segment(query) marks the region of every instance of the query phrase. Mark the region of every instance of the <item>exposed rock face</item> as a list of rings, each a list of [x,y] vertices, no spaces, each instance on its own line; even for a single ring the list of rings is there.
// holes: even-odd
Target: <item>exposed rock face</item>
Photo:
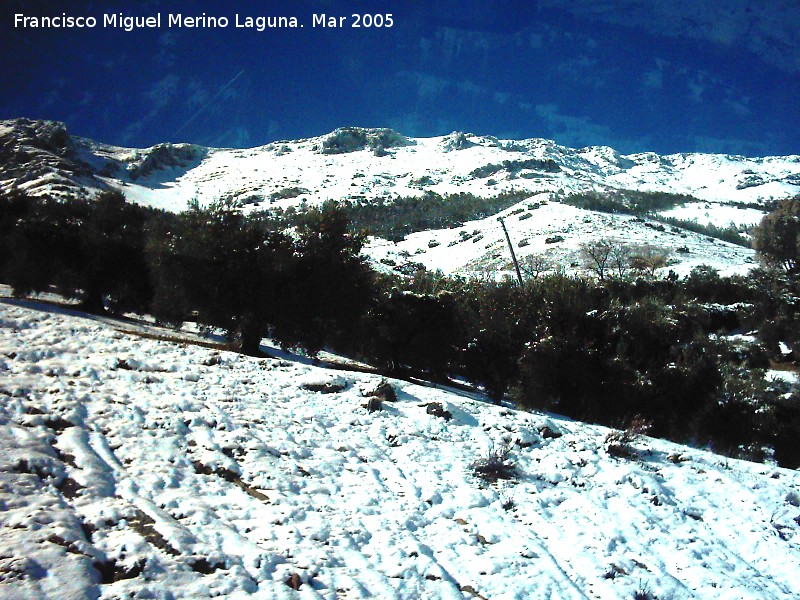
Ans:
[[[147,177],[160,170],[171,168],[190,168],[198,165],[207,154],[207,148],[191,144],[158,144],[150,148],[130,151],[98,144],[90,140],[71,136],[63,122],[18,119],[0,122],[0,185],[19,187],[34,195],[46,194],[63,196],[104,190],[110,187],[103,178],[113,178],[122,184]]]
[[[358,151],[368,148],[384,153],[387,149],[414,145],[415,142],[391,129],[385,128],[372,128],[346,127],[337,129],[324,139],[320,152],[324,154],[340,154]]]
[[[454,131],[443,139],[441,143],[441,148],[446,152],[461,150],[468,148],[474,147],[476,144],[468,139],[473,136],[467,133]]]
[[[156,145],[143,151],[138,152],[135,160],[127,166],[127,172],[132,180],[147,176],[158,170],[175,167],[186,168],[199,162],[206,155],[206,149],[201,146],[190,144],[177,144],[165,143]]]
[[[63,123],[54,121],[37,121],[26,119],[20,119],[13,121],[0,121],[0,183],[13,184],[34,194],[40,191],[52,193],[65,193],[76,192],[87,186],[102,189],[107,187],[104,183],[96,178],[93,167],[80,159],[78,148]]]

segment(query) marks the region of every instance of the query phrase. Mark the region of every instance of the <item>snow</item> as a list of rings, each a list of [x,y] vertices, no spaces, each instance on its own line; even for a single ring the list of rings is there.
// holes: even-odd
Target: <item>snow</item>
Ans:
[[[328,200],[356,200],[366,202],[403,196],[418,196],[429,190],[444,195],[465,192],[488,197],[507,190],[528,190],[530,198],[504,212],[519,257],[542,254],[559,267],[574,272],[582,269],[570,266],[581,262],[579,244],[604,237],[634,245],[655,245],[671,252],[672,269],[683,275],[699,264],[709,264],[725,274],[746,273],[754,264],[753,252],[688,232],[684,241],[672,229],[662,234],[623,215],[604,215],[557,205],[562,195],[596,189],[633,189],[693,194],[705,202],[671,210],[664,214],[724,226],[731,224],[750,226],[760,221],[764,213],[756,208],[736,208],[724,202],[737,201],[756,204],[769,197],[784,197],[797,193],[798,187],[779,180],[800,173],[798,157],[774,157],[751,159],[721,155],[686,154],[663,157],[650,154],[622,156],[610,148],[569,149],[547,140],[496,140],[490,137],[468,136],[471,147],[447,151],[448,136],[414,139],[411,146],[390,149],[388,156],[377,157],[369,150],[330,155],[319,154],[324,137],[276,143],[254,149],[210,149],[199,165],[185,171],[173,170],[168,178],[163,172],[126,183],[121,189],[135,202],[169,210],[180,210],[194,197],[204,205],[224,196],[244,199],[249,210],[268,207],[288,208],[306,202],[310,207]],[[496,276],[511,275],[512,269],[504,237],[494,214],[456,229],[418,232],[394,247],[378,239],[366,251],[376,264],[382,259],[401,264],[410,260],[447,273],[469,276],[491,272]],[[555,160],[563,169],[557,173],[519,172],[516,176],[504,170],[484,179],[470,175],[477,167],[530,158]],[[547,200],[551,202],[525,220],[520,219],[519,208],[528,214],[527,205]],[[747,172],[763,181],[763,185],[737,189]],[[293,197],[274,199],[273,195],[295,187],[301,192]],[[566,243],[554,245],[544,243],[546,238],[563,234]],[[456,235],[480,232],[463,243]],[[689,252],[675,253],[677,248],[685,248]]]
[[[796,371],[774,370],[767,370],[766,375],[767,379],[778,381],[782,381],[795,384],[800,383],[800,377]]]
[[[362,198],[369,201],[379,198],[422,194],[424,189],[443,194],[465,192],[486,195],[513,188],[534,194],[623,188],[691,194],[714,204],[733,201],[756,204],[764,199],[794,196],[800,187],[789,182],[800,173],[800,156],[752,158],[707,154],[680,154],[665,156],[645,153],[622,156],[610,147],[572,149],[544,139],[506,140],[466,134],[471,145],[461,150],[448,150],[449,136],[411,139],[413,145],[389,149],[387,156],[377,157],[368,149],[326,156],[319,151],[327,136],[274,143],[250,149],[205,149],[202,160],[185,168],[169,168],[132,181],[121,175],[100,178],[106,183],[120,187],[138,203],[179,211],[196,197],[203,205],[222,197],[260,200],[265,205],[288,207],[304,200],[313,205],[329,199]],[[503,170],[488,178],[471,177],[472,170],[487,165],[532,158],[552,159],[563,168],[560,173],[537,173],[523,170],[515,176]],[[82,161],[92,164],[113,159],[124,165],[152,151],[115,147],[75,137],[81,149]],[[308,191],[295,198],[270,201],[271,194],[295,186]],[[418,184],[422,178],[430,183]]]
[[[582,272],[579,244],[605,237],[626,244],[656,246],[670,252],[670,268],[682,275],[701,264],[709,264],[724,274],[745,274],[755,265],[754,253],[698,234],[650,228],[626,215],[605,215],[558,205],[565,196],[578,192],[626,190],[657,191],[692,195],[700,200],[666,211],[663,215],[726,227],[730,224],[748,228],[761,220],[766,201],[796,196],[800,190],[800,156],[750,158],[739,156],[688,153],[663,156],[648,152],[623,156],[609,147],[568,148],[546,139],[503,140],[466,133],[467,147],[453,150],[452,135],[411,139],[412,145],[388,149],[385,156],[377,156],[369,149],[330,155],[320,153],[327,136],[273,143],[249,149],[195,148],[196,158],[188,160],[186,147],[173,145],[174,161],[163,145],[147,149],[121,148],[73,137],[80,161],[94,169],[94,178],[46,168],[40,174],[0,182],[1,186],[15,184],[35,195],[83,186],[92,191],[106,185],[121,190],[132,202],[169,211],[182,211],[195,199],[203,206],[224,198],[241,200],[245,211],[318,205],[328,200],[370,203],[433,192],[443,195],[465,193],[487,198],[511,190],[528,194],[528,199],[503,212],[519,257],[542,256],[567,272]],[[395,246],[384,240],[374,240],[365,253],[377,264],[414,262],[455,275],[501,277],[513,274],[510,258],[495,214],[455,229],[417,232]],[[501,169],[487,178],[472,175],[477,168],[532,159],[554,161],[562,170],[555,172]],[[154,151],[166,167],[149,170],[132,180],[130,167],[142,163]],[[0,136],[14,137],[15,121],[0,121]],[[546,238],[563,235],[564,242],[548,244]],[[550,201],[535,213],[526,206]],[[28,144],[24,139],[9,139],[8,144]],[[466,241],[454,237],[463,234],[470,236]],[[8,172],[19,178],[18,169]]]
[[[692,154],[663,157],[656,164],[646,155],[621,156],[609,148],[569,149],[546,140],[501,140],[499,147],[493,138],[471,136],[472,147],[447,152],[442,145],[447,136],[413,139],[414,145],[391,149],[387,156],[377,157],[369,150],[330,155],[320,154],[318,150],[324,140],[323,136],[306,140],[282,142],[251,149],[210,149],[200,164],[189,170],[176,170],[171,179],[159,172],[129,183],[130,191],[144,202],[180,211],[195,196],[203,205],[224,196],[244,198],[255,196],[268,200],[271,194],[287,188],[299,187],[309,191],[299,197],[270,203],[288,208],[303,199],[313,205],[329,199],[390,197],[422,194],[424,188],[441,194],[469,192],[479,195],[492,195],[511,188],[529,190],[532,194],[562,190],[567,192],[612,187],[692,194],[703,200],[755,202],[770,196],[782,197],[797,193],[799,186],[777,182],[784,176],[800,173],[797,157],[735,158],[719,155]],[[532,158],[556,160],[565,169],[559,173],[544,173],[531,178],[513,177],[503,170],[488,178],[475,178],[469,174],[479,166]],[[764,180],[764,185],[737,189],[745,171]],[[509,151],[501,147],[512,143],[526,151]],[[433,182],[422,187],[414,182],[427,177]],[[497,180],[497,185],[489,185],[489,179]],[[772,185],[768,194],[761,188]]]
[[[750,227],[758,224],[767,213],[761,210],[750,208],[741,208],[734,206],[727,206],[714,203],[689,203],[669,210],[660,212],[660,216],[675,218],[683,220],[693,220],[705,225],[710,224],[722,228],[733,225],[737,227],[742,226]]]
[[[800,475],[795,471],[738,461],[648,438],[636,441],[634,458],[613,458],[603,449],[607,428],[486,403],[480,396],[391,380],[399,399],[370,414],[364,406],[381,379],[376,375],[322,369],[290,358],[256,359],[186,343],[175,343],[136,335],[128,321],[100,320],[40,303],[0,299],[0,591],[2,598],[243,597],[290,598],[630,598],[644,589],[661,599],[706,598],[795,598],[800,596]],[[471,465],[503,442],[512,443],[516,477],[491,484],[477,478]],[[426,412],[428,402],[441,402],[453,416],[449,421]],[[105,565],[106,579],[94,565]]]
[[[550,201],[543,195],[537,195],[523,201],[502,212],[517,257],[523,265],[528,257],[543,256],[550,262],[550,271],[559,268],[569,273],[584,272],[581,246],[603,239],[612,240],[634,249],[649,245],[668,253],[668,266],[659,271],[665,275],[670,269],[685,277],[695,266],[707,265],[717,269],[724,275],[745,274],[755,265],[755,254],[752,250],[718,240],[711,242],[707,236],[624,215],[617,215],[579,209],[562,203]],[[387,259],[398,264],[408,261],[422,263],[427,269],[468,276],[480,276],[487,273],[512,276],[513,269],[505,235],[496,216],[465,223],[462,227],[413,233],[397,244],[392,244],[378,238],[372,238],[365,251],[378,263]]]

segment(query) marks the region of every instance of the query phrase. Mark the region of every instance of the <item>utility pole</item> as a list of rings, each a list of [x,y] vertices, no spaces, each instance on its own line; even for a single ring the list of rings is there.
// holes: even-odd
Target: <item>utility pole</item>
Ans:
[[[519,284],[522,288],[523,282],[519,265],[514,251],[510,237],[504,222],[503,217],[497,217],[502,227],[506,237],[508,245],[515,268]]]

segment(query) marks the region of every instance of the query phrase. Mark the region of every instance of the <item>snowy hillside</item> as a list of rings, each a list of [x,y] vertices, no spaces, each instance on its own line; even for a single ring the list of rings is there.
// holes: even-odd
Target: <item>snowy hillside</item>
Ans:
[[[21,120],[0,122],[0,186],[16,185],[34,195],[119,188],[134,202],[178,212],[195,198],[203,205],[222,198],[234,199],[250,210],[295,208],[333,200],[368,204],[432,192],[444,196],[465,192],[486,199],[508,191],[520,192],[522,201],[506,209],[511,236],[520,258],[540,254],[568,269],[577,260],[579,244],[606,237],[632,245],[651,244],[668,250],[676,271],[683,274],[699,263],[710,263],[726,272],[748,271],[754,257],[751,251],[675,227],[663,229],[622,214],[604,214],[562,205],[563,198],[577,192],[631,190],[689,195],[697,199],[664,211],[664,216],[720,226],[749,227],[765,216],[764,203],[800,193],[800,156],[753,158],[726,155],[680,154],[667,156],[645,153],[623,156],[608,147],[568,148],[542,138],[517,141],[460,133],[430,138],[410,139],[390,130],[345,128],[317,138],[274,143],[251,149],[214,149],[185,144],[164,144],[145,149],[124,149],[69,136],[61,123]],[[467,223],[451,223],[449,229],[419,232],[395,245],[378,238],[369,245],[369,255],[385,264],[417,263],[447,272],[468,273],[511,268],[504,236],[493,213]]]
[[[541,196],[534,196],[531,201],[523,201],[501,212],[498,216],[504,217],[516,254],[524,264],[532,256],[542,257],[552,270],[557,264],[569,270],[582,264],[581,245],[603,239],[615,239],[633,247],[652,246],[669,250],[675,261],[669,268],[684,276],[694,267],[703,264],[713,266],[725,274],[748,272],[755,263],[754,252],[749,249],[678,228],[660,226],[633,216],[608,214],[576,208],[559,202],[537,201]],[[396,244],[379,238],[371,240],[366,252],[383,264],[402,264],[406,261],[422,264],[429,269],[440,269],[446,273],[490,273],[501,269],[510,272],[511,264],[505,235],[496,217],[468,222],[459,227],[413,233]]]
[[[294,359],[255,359],[202,346],[141,337],[137,323],[90,317],[52,305],[0,299],[0,593],[3,598],[243,598],[255,593],[264,598],[542,598],[775,599],[800,597],[800,475],[793,471],[733,460],[648,438],[633,441],[629,452],[609,452],[608,429],[492,405],[477,397],[391,380],[398,398],[371,413],[369,395],[381,384],[378,376],[314,367]],[[477,477],[475,465],[505,443],[510,444],[511,478],[491,482]]]

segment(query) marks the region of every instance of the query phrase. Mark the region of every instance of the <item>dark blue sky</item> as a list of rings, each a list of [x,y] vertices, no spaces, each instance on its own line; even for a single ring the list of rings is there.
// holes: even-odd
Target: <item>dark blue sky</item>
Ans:
[[[165,141],[185,141],[214,146],[248,147],[276,140],[315,136],[344,125],[387,126],[413,136],[439,135],[456,130],[513,138],[546,137],[568,146],[609,145],[625,153],[652,150],[660,153],[698,151],[753,155],[800,154],[800,5],[778,0],[727,2],[719,0],[616,0],[612,2],[479,0],[369,0],[203,1],[171,0],[90,2],[41,0],[4,0],[0,12],[2,21],[0,118],[26,117],[65,120],[71,132],[110,143],[139,147]],[[118,29],[14,29],[14,13],[54,16],[65,12],[70,16],[146,15],[177,13],[229,17],[228,29],[151,29],[129,33]],[[389,29],[312,29],[311,14],[346,15],[365,13],[393,13],[394,26]],[[235,14],[242,16],[297,16],[304,29],[255,31],[234,28]]]

